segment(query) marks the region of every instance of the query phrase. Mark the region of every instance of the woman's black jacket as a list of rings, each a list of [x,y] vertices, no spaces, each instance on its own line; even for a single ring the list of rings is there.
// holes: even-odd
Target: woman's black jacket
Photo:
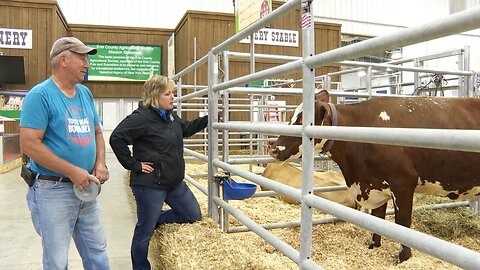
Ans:
[[[168,189],[177,185],[184,179],[185,169],[185,164],[183,156],[183,138],[191,136],[203,129],[208,125],[208,116],[201,117],[191,121],[182,120],[177,114],[172,111],[167,111],[167,120],[160,117],[156,110],[149,108],[140,107],[124,119],[114,130],[110,137],[110,144],[118,160],[125,169],[131,170],[130,185],[141,185],[158,189]],[[151,173],[142,173],[141,161],[153,162],[155,171]],[[128,146],[133,145],[133,157]]]

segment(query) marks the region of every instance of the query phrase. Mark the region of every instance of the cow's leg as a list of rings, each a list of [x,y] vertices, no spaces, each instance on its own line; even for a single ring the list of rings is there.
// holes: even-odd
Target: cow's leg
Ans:
[[[410,228],[412,220],[412,218],[413,192],[414,188],[412,188],[410,192],[403,189],[400,196],[394,196],[395,218],[395,222],[400,225]],[[408,260],[411,256],[411,248],[402,244],[402,249],[399,254],[399,259],[398,263]]]
[[[386,211],[387,207],[387,203],[386,203],[381,206],[375,209],[373,209],[371,210],[371,214],[379,218],[384,219],[385,219]],[[369,246],[369,249],[372,249],[376,247],[380,247],[381,245],[381,235],[374,233],[373,234],[372,238],[372,242]]]

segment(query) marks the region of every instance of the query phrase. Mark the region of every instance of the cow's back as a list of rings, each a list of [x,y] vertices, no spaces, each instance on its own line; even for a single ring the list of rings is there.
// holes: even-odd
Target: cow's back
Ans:
[[[416,174],[417,178],[411,178],[415,183],[405,181],[404,185],[418,184],[417,192],[446,196],[453,199],[472,197],[480,191],[474,188],[480,186],[480,154],[476,153],[409,147],[391,146],[376,144],[357,144],[337,141],[335,147],[337,152],[343,152],[341,156],[337,155],[337,160],[347,178],[356,179],[378,178],[380,181],[392,179],[394,175],[407,174]],[[337,106],[338,118],[338,125],[349,126],[407,128],[460,129],[480,129],[480,99],[472,98],[445,98],[423,97],[401,98],[384,97],[376,98],[357,104]]]
[[[452,98],[430,97],[378,97],[356,104],[352,104],[336,107],[350,113],[355,119],[354,123],[349,119],[345,119],[341,117],[338,119],[339,125],[345,125],[352,124],[355,126],[380,127],[415,128],[457,129],[480,129],[480,99],[474,98]]]

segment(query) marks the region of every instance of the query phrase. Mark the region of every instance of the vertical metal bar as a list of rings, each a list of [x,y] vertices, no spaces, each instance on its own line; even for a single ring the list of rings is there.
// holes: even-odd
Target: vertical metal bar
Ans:
[[[389,89],[389,93],[386,94],[389,94],[394,95],[399,94],[397,72],[392,70],[387,69],[388,79]]]
[[[254,123],[254,109],[255,107],[253,103],[254,101],[254,95],[252,94],[250,94],[250,122]],[[249,155],[252,156],[253,156],[253,139],[252,132],[249,132]],[[252,172],[252,164],[249,164],[249,171]],[[257,114],[258,116],[258,112],[257,110]],[[257,108],[258,110],[258,107]]]
[[[178,80],[177,85],[177,98],[180,98],[182,95],[182,79],[181,76]],[[180,117],[182,117],[182,106],[181,102],[177,102],[177,115]]]
[[[227,163],[229,163],[229,131],[226,129],[222,131],[222,160]],[[229,122],[229,92],[226,88],[223,92],[223,122]],[[223,65],[224,77],[223,81],[225,82],[229,80],[229,60],[228,51],[223,51]],[[229,216],[228,212],[221,208],[221,226],[225,232],[229,230]],[[220,193],[223,199],[223,190],[225,186],[221,185]]]
[[[193,44],[193,63],[195,63],[197,58],[196,53],[196,37],[194,37]],[[197,79],[197,67],[195,67],[194,72],[193,90],[194,93],[196,91]]]
[[[467,71],[471,70],[470,69],[470,48],[469,46],[465,46],[463,50],[463,65],[462,70]],[[467,97],[472,97],[473,95],[473,85],[471,84],[471,80],[472,76],[463,76],[464,85],[465,89],[465,93]]]
[[[300,269],[305,269],[303,265],[311,256],[312,232],[312,208],[303,201],[304,196],[312,194],[313,170],[313,158],[314,154],[313,147],[313,138],[309,138],[306,134],[302,132],[302,145],[303,149],[302,156],[302,185],[301,220],[300,243]],[[315,84],[314,86],[315,69],[311,69],[304,64],[302,68],[303,72],[303,129],[314,125],[314,98]],[[315,52],[314,35],[314,18],[311,6],[311,0],[301,0],[301,7],[302,42],[303,50],[302,54],[303,58],[313,56]]]
[[[418,72],[414,72],[414,91],[420,87],[422,86],[421,83],[420,74]],[[420,59],[415,58],[414,63],[414,67],[423,67],[423,61],[419,60]]]
[[[223,161],[228,163],[229,157],[229,131],[226,129],[222,131],[222,159]],[[230,90],[226,89],[223,92],[223,122],[228,122],[229,120],[229,91]],[[223,63],[224,77],[223,81],[225,82],[229,80],[229,60],[228,51],[224,51],[223,54]]]
[[[250,36],[250,74],[256,73],[255,72],[255,48],[254,35],[253,32]],[[253,135],[251,132],[249,135],[250,142],[250,146],[249,151],[250,156],[253,156],[253,145],[252,143]],[[258,109],[258,113],[257,114],[260,120],[260,109]],[[252,171],[252,166],[250,163],[249,168],[249,170]],[[258,146],[257,148],[257,153],[258,151]],[[252,120],[253,123],[253,118],[251,118]],[[257,137],[259,136],[261,135],[257,135]]]
[[[479,73],[475,73],[472,77],[472,82],[474,94],[474,95],[472,96],[477,97],[480,95],[479,90]]]
[[[204,99],[202,101],[204,105],[202,108],[205,112],[205,109],[208,110],[208,100]],[[208,145],[204,143],[203,145],[204,151],[204,153],[207,153],[208,151]],[[203,139],[206,140],[208,139],[208,134],[204,133],[203,135]]]
[[[267,104],[267,100],[265,94],[262,94],[260,95],[259,104],[262,105],[258,108],[259,114],[258,122],[264,122],[264,117],[267,110],[268,112],[268,109],[264,109],[266,108],[263,106]],[[260,155],[264,155],[264,151],[263,146],[264,146],[263,142],[265,139],[265,138],[264,134],[260,133],[258,133],[257,138],[258,136],[257,149],[257,154]]]
[[[372,74],[373,76],[372,70],[372,66],[368,66],[367,70],[366,71],[366,77],[365,75],[366,81],[366,90],[369,96],[370,99],[372,95]]]
[[[458,93],[458,97],[463,97],[467,96],[465,84],[465,76],[458,75],[458,82],[459,88]],[[463,50],[461,50],[457,57],[458,57],[458,62],[457,60],[458,66],[458,70],[464,70],[464,55],[465,51]]]
[[[250,74],[256,73],[255,72],[255,47],[254,38],[254,34],[251,34],[250,37]]]
[[[327,90],[329,93],[332,89],[331,80],[331,76],[327,75],[325,75],[325,79],[323,83],[324,83],[324,89],[328,89]],[[335,90],[339,90],[341,89],[337,89]]]
[[[475,91],[475,85],[477,81],[477,75],[471,75],[467,77],[463,76],[465,83],[466,92],[468,97],[474,97],[477,93],[473,92]],[[464,58],[463,66],[463,70],[468,71],[466,70],[470,70],[470,48],[469,46],[465,46],[463,50],[463,60]],[[469,209],[478,214],[480,213],[480,196],[477,196],[472,199],[469,200]]]
[[[218,75],[218,60],[211,50],[208,54],[208,99],[209,103],[208,110],[209,119],[208,124],[208,214],[215,222],[219,223],[219,214],[218,209],[213,200],[213,196],[217,196],[219,188],[218,183],[214,178],[217,171],[217,169],[212,162],[218,158],[218,130],[214,129],[212,125],[213,123],[218,122],[218,93],[214,92],[212,88],[217,83]]]

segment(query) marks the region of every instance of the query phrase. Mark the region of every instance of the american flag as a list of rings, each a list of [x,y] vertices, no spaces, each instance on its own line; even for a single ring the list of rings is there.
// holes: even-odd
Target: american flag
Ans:
[[[301,25],[302,29],[305,29],[311,27],[311,17],[310,13],[304,13],[303,15],[302,13],[302,18]]]

